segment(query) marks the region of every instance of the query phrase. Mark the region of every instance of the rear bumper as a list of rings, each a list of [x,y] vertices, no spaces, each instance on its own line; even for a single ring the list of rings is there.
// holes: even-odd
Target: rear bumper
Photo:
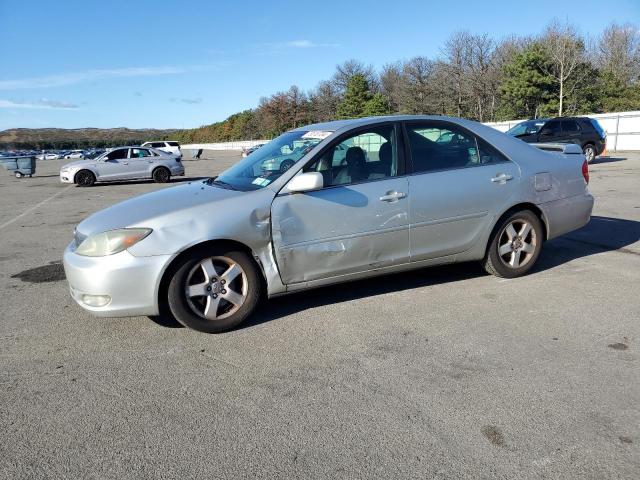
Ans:
[[[543,212],[547,225],[547,239],[551,239],[580,228],[588,223],[593,209],[594,202],[594,198],[589,192],[580,195],[553,201],[538,205]]]

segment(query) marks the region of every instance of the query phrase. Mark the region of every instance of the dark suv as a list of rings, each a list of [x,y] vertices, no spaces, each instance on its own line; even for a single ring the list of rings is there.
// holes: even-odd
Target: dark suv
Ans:
[[[507,133],[529,143],[574,143],[580,145],[588,162],[604,152],[606,145],[606,134],[604,130],[596,120],[585,117],[562,117],[551,119],[537,119],[524,121],[509,129]]]

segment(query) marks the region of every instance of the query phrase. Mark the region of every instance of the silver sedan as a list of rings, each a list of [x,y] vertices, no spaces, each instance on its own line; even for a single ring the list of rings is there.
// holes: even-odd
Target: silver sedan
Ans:
[[[72,296],[80,306],[99,316],[121,316],[170,314],[186,326],[205,332],[220,332],[236,327],[253,313],[262,297],[272,297],[315,287],[423,267],[478,260],[488,272],[507,279],[524,275],[534,267],[545,241],[581,227],[589,221],[594,201],[588,190],[588,168],[581,151],[570,145],[548,146],[548,152],[475,122],[445,117],[397,116],[331,122],[303,127],[283,134],[216,177],[138,196],[90,216],[76,227],[75,238],[64,252],[64,265]],[[309,151],[285,171],[264,171],[262,164],[286,146],[312,145]],[[335,155],[344,155],[344,161],[335,162]]]
[[[151,179],[160,183],[168,182],[171,176],[181,176],[185,174],[180,155],[175,155],[151,148],[139,147],[119,147],[103,154],[94,159],[87,159],[69,163],[63,166],[60,171],[60,181],[64,183],[74,183],[83,187],[91,186],[96,182],[105,182],[144,179]]]

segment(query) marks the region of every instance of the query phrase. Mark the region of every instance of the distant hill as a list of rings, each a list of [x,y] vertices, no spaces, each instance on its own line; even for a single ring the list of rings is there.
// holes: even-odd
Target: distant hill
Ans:
[[[107,147],[131,144],[137,144],[150,140],[170,139],[171,136],[181,131],[176,129],[139,129],[117,128],[106,129],[94,128],[65,129],[53,128],[31,129],[27,127],[0,131],[0,149],[55,149],[101,147]]]

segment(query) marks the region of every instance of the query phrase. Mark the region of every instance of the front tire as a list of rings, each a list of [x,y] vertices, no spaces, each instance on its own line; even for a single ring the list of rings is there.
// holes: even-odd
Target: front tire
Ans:
[[[597,156],[597,152],[595,146],[591,144],[588,144],[583,147],[583,153],[587,162],[587,163],[591,163],[596,157]]]
[[[95,184],[96,178],[92,172],[88,170],[80,170],[75,176],[75,182],[78,186],[83,187],[89,187]]]
[[[170,176],[170,172],[167,168],[163,167],[158,167],[153,171],[152,176],[153,180],[157,183],[165,183],[169,182]]]
[[[254,312],[261,296],[262,284],[255,262],[245,252],[222,248],[202,248],[188,254],[172,276],[168,288],[168,302],[172,315],[183,325],[198,331],[208,333],[218,333],[230,330],[241,324]]]
[[[522,210],[513,213],[500,222],[494,230],[483,263],[483,267],[489,273],[496,276],[506,278],[515,278],[526,274],[533,268],[541,252],[543,239],[543,228],[540,220],[531,210]]]

